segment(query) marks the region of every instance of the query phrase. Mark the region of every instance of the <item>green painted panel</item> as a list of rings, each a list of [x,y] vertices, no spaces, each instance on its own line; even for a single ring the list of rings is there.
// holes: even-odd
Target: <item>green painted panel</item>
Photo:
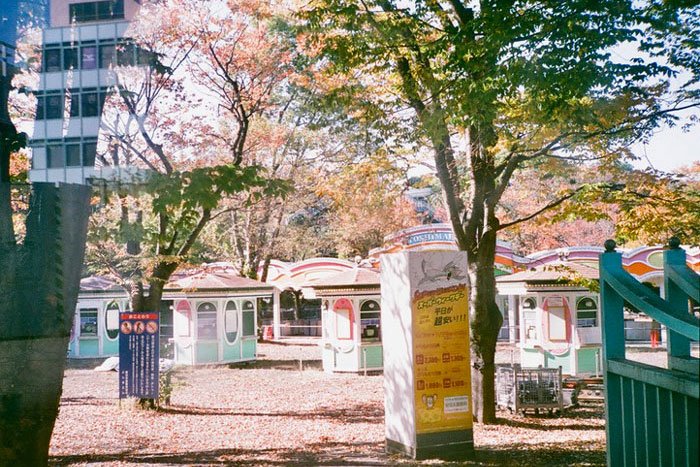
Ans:
[[[555,368],[562,367],[562,373],[567,374],[571,374],[571,352],[569,351],[565,354],[560,356],[554,355],[548,352],[545,352],[545,361],[544,368]]]
[[[119,340],[117,339],[113,341],[109,340],[105,337],[103,340],[103,344],[102,355],[106,356],[119,355]]]
[[[196,363],[214,363],[218,362],[218,342],[196,342]]]
[[[377,368],[383,368],[383,359],[382,346],[371,346],[362,348],[361,359],[366,358],[366,366],[368,369]],[[361,365],[363,365],[362,360],[361,361]]]
[[[241,358],[241,342],[239,339],[235,344],[231,345],[224,341],[223,352],[223,357],[224,361],[231,362],[239,361]]]
[[[243,339],[242,344],[242,359],[255,359],[256,357],[257,343],[257,339]]]
[[[597,357],[596,353],[599,352],[602,354],[602,350],[596,346],[592,348],[582,348],[578,350],[577,355],[577,369],[578,374],[595,374],[596,370],[596,363]],[[602,371],[602,367],[598,367],[598,371]]]
[[[96,357],[100,356],[99,354],[98,339],[94,338],[89,339],[79,339],[79,357]]]

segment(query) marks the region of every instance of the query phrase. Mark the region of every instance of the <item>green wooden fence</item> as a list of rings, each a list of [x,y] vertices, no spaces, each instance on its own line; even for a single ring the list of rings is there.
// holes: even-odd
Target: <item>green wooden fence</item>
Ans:
[[[606,407],[607,460],[609,466],[698,466],[700,437],[698,432],[700,385],[698,359],[691,356],[691,343],[700,341],[700,321],[689,307],[689,298],[697,305],[700,301],[700,276],[686,266],[686,254],[674,237],[664,253],[665,299],[659,297],[623,269],[620,253],[615,252],[615,242],[610,240],[605,243],[606,252],[600,255],[600,280],[602,309]],[[627,360],[625,354],[623,307],[625,301],[667,328],[668,370]]]

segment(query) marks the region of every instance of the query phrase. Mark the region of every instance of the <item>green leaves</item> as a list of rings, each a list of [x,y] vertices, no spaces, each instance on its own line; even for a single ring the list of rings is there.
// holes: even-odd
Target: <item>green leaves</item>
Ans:
[[[259,166],[218,165],[220,166],[198,168],[185,172],[174,172],[170,174],[153,173],[145,184],[145,191],[153,196],[153,213],[158,214],[172,215],[179,212],[183,214],[198,212],[203,209],[214,210],[219,204],[223,197],[237,194],[249,190],[251,197],[256,198],[263,196],[284,196],[289,192],[290,186],[286,181],[265,178],[265,169]]]

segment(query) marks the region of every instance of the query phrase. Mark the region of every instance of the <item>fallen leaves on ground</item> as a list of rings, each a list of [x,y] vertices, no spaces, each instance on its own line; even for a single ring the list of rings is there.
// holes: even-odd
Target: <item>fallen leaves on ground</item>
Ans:
[[[175,377],[171,405],[159,411],[142,411],[118,399],[118,381],[116,372],[102,373],[82,368],[70,368],[66,372],[59,416],[56,423],[50,451],[52,465],[223,465],[411,465],[420,463],[384,454],[383,377],[324,373],[320,368],[320,347],[259,344],[259,361],[252,364],[179,369]],[[465,462],[425,461],[425,465],[605,465],[605,435],[602,405],[566,410],[562,416],[526,416],[501,413],[500,423],[495,425],[475,424],[474,435],[477,457],[475,461]]]

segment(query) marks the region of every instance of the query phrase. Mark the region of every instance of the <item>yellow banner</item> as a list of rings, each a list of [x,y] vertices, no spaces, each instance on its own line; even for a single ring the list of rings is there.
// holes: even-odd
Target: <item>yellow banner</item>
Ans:
[[[418,434],[472,428],[472,416],[469,343],[468,294],[466,286],[461,285],[432,291],[415,293],[412,301],[413,327],[414,378],[416,417],[416,430]]]

